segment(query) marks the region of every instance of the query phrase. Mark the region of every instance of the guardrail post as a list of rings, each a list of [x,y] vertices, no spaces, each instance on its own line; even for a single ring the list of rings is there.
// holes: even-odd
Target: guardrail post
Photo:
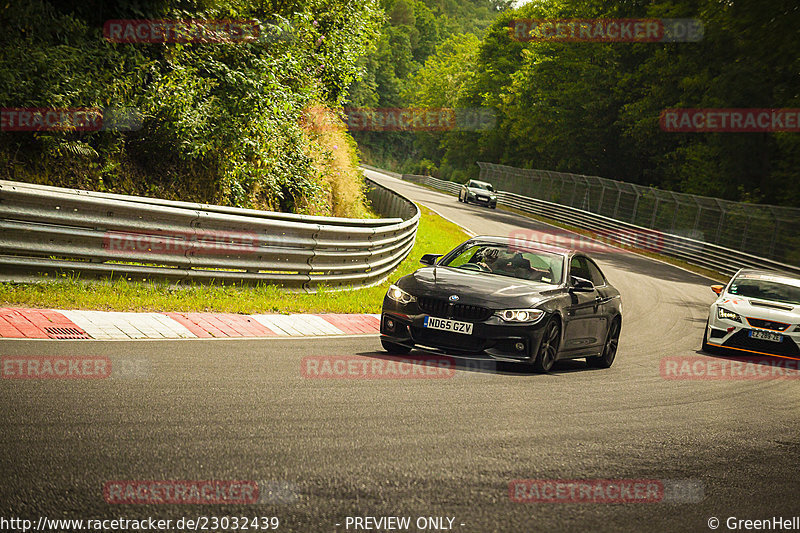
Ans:
[[[606,189],[605,185],[602,181],[598,179],[599,184],[600,182],[601,189],[599,201],[597,207],[597,213],[602,215],[603,203]]]
[[[678,212],[681,205],[676,196],[675,192],[670,191],[671,196],[672,196],[675,203],[675,208],[672,219],[671,226],[671,230],[674,234],[676,228],[676,224]]]
[[[613,212],[612,218],[617,218],[618,216],[618,211],[621,199],[622,191],[622,189],[620,185],[615,181],[613,182],[617,190],[617,196]]]
[[[746,220],[741,244],[740,248],[743,252],[747,249],[745,248],[746,244],[747,236],[750,224],[751,218],[750,216],[746,216]]]
[[[773,210],[770,210],[773,214],[775,221],[773,233],[768,253],[770,258],[775,258],[775,247],[779,230],[780,223],[780,219],[775,215]]]
[[[566,187],[566,180],[559,180],[561,185],[559,192],[558,198],[559,202],[563,202],[564,195],[564,191]]]
[[[636,193],[636,197],[634,201],[634,205],[632,210],[631,223],[635,224],[638,211],[638,207],[641,195],[641,194],[637,188],[634,188],[634,192]]]
[[[653,209],[653,213],[651,219],[650,225],[650,229],[654,229],[658,211],[658,208],[660,203],[660,199],[656,193],[655,198],[655,204]]]
[[[726,214],[726,210],[724,206],[721,201],[717,199],[716,201],[720,209],[721,215],[720,213],[720,218],[714,242],[715,244],[719,244],[721,239],[721,233],[724,225]]]
[[[574,177],[570,177],[571,181],[572,181],[573,187],[572,193],[570,199],[570,201],[568,205],[573,206],[574,206],[575,198],[577,194],[577,181]]]
[[[698,231],[700,218],[701,218],[702,209],[702,205],[696,197],[693,195],[691,196],[694,201],[696,205],[697,210],[693,227],[692,231],[696,233]]]

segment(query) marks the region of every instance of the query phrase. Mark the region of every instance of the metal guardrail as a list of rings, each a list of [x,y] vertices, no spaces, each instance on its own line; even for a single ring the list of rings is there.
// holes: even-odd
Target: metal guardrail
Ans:
[[[269,283],[313,292],[321,285],[335,287],[368,285],[380,282],[407,256],[413,246],[420,216],[419,207],[404,197],[368,179],[367,197],[376,211],[387,218],[365,220],[298,215],[67,189],[0,180],[0,281],[32,281],[76,274],[85,279],[116,278],[240,284]]]
[[[478,161],[481,179],[491,182],[497,189],[572,207],[667,234],[678,235],[782,263],[800,265],[800,208],[730,201],[709,197],[664,190],[600,177],[533,169],[526,169]]]
[[[651,244],[648,249],[657,253],[676,258],[691,264],[730,275],[743,267],[767,268],[800,274],[800,267],[779,262],[686,237],[653,230],[580,209],[504,191],[498,191],[498,205],[507,207],[596,233],[605,242],[639,247],[643,234]],[[403,175],[404,180],[431,187],[452,194],[457,195],[461,185],[427,176]],[[656,243],[655,249],[652,243]]]
[[[451,194],[458,195],[463,185],[453,182],[441,180],[428,176],[406,174],[402,174],[402,180],[409,181],[419,184],[447,192]]]
[[[402,174],[390,171],[369,165],[361,164],[360,167],[366,169],[384,174],[400,179],[402,176]]]

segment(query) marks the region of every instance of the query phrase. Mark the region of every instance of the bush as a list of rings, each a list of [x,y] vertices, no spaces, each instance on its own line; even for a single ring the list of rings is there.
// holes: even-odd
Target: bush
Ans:
[[[376,0],[354,3],[343,0],[318,0],[283,7],[283,14],[234,2],[214,2],[212,7],[187,8],[175,0],[152,1],[141,7],[123,5],[113,7],[91,0],[67,9],[45,0],[11,3],[0,9],[0,21],[6,30],[0,36],[0,107],[66,107],[135,108],[141,115],[141,129],[134,131],[58,132],[48,133],[13,132],[0,138],[0,176],[9,179],[209,203],[297,212],[344,213],[365,216],[361,179],[353,174],[356,152],[344,133],[332,141],[302,126],[303,111],[312,103],[334,108],[340,106],[343,90],[357,75],[357,62],[372,43],[382,15]],[[105,42],[99,12],[107,19],[274,19],[283,38],[234,43],[192,43],[142,44]]]

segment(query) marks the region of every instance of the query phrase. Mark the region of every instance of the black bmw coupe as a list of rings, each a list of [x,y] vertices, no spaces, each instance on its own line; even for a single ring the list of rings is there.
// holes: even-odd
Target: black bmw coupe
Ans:
[[[539,372],[548,372],[556,361],[562,359],[585,358],[590,367],[609,368],[615,359],[622,322],[622,305],[619,291],[610,284],[594,261],[580,252],[499,237],[480,236],[467,240],[444,256],[429,254],[422,257],[421,263],[427,266],[400,279],[392,285],[384,298],[380,329],[382,346],[393,355],[407,353],[415,346],[435,349],[449,353],[484,353],[498,360],[518,362],[530,365]]]

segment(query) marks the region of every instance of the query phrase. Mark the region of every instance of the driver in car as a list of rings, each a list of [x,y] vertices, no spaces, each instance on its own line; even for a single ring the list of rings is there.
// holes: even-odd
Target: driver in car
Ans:
[[[530,272],[530,262],[519,253],[507,253],[495,248],[491,248],[483,251],[477,264],[485,270],[490,272],[520,278],[527,279]]]
[[[506,275],[521,279],[533,280],[538,281],[546,277],[548,281],[552,276],[549,270],[542,270],[532,267],[530,261],[519,252],[511,254],[502,252],[495,248],[490,248],[482,251],[477,259],[477,264],[489,272]]]
[[[500,251],[496,248],[485,248],[479,252],[477,264],[488,272],[494,272],[503,263],[500,259],[499,254]]]
[[[551,278],[552,276],[549,270],[543,270],[532,267],[530,260],[524,257],[521,253],[517,252],[507,263],[505,266],[505,270],[515,278],[537,281],[543,280],[543,278]]]

